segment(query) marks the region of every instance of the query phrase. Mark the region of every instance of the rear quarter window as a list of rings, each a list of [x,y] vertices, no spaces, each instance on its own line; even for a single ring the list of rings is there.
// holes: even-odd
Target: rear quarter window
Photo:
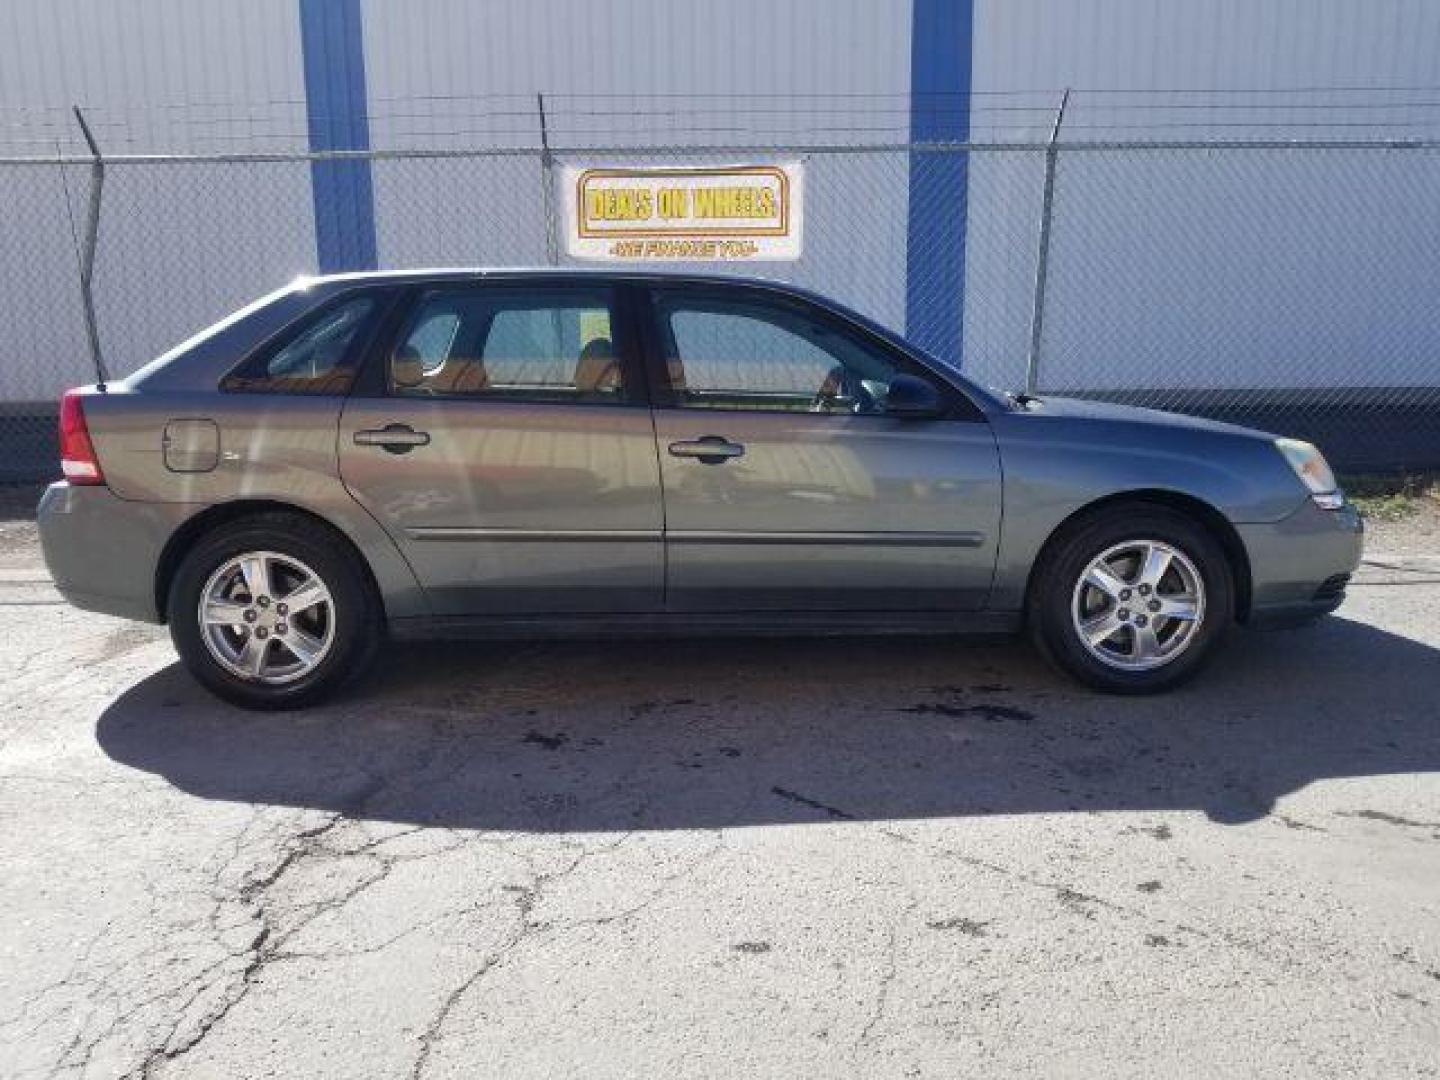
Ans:
[[[221,389],[236,392],[342,395],[348,393],[353,383],[358,360],[374,331],[388,294],[374,290],[343,297],[326,303],[250,355],[222,380]]]

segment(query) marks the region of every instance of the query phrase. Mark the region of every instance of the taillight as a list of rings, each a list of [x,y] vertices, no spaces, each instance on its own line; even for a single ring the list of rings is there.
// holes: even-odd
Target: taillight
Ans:
[[[100,485],[105,482],[86,423],[80,390],[72,389],[63,394],[60,406],[60,443],[62,472],[72,485]]]

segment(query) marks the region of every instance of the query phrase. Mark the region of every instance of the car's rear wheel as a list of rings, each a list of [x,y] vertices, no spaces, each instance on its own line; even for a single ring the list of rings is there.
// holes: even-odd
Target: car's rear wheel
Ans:
[[[1190,517],[1165,507],[1136,504],[1115,506],[1081,522],[1050,545],[1032,583],[1027,614],[1031,634],[1041,652],[1056,666],[1094,688],[1117,693],[1152,693],[1175,687],[1198,671],[1234,619],[1234,592],[1231,570],[1223,549],[1204,526]]]
[[[379,606],[368,581],[351,550],[325,527],[295,514],[271,513],[231,522],[204,535],[179,565],[168,597],[167,614],[174,644],[186,666],[203,685],[222,698],[242,706],[268,709],[291,708],[316,703],[365,667],[380,638]]]

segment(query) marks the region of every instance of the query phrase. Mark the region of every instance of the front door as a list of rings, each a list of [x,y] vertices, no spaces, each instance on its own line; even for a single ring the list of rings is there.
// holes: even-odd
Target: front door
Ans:
[[[438,615],[506,615],[657,611],[663,600],[662,505],[651,421],[632,343],[613,287],[560,281],[534,284],[466,283],[440,285],[415,295],[373,392],[350,397],[338,431],[341,473],[349,490],[381,522],[413,566]]]
[[[896,348],[825,309],[769,291],[676,286],[653,290],[647,330],[657,379],[655,422],[665,497],[668,607],[676,611],[829,610],[908,612],[976,609],[988,598],[1001,516],[998,450],[987,422],[953,387],[941,386],[948,406],[940,416],[918,420],[885,414],[889,381],[899,373],[940,381]]]

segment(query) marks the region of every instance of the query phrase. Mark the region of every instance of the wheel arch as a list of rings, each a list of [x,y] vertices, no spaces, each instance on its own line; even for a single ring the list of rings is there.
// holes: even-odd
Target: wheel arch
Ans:
[[[280,513],[306,519],[332,533],[357,561],[383,617],[385,606],[385,598],[369,561],[359,547],[345,531],[318,513],[285,501],[261,499],[245,499],[215,504],[186,520],[169,538],[157,563],[154,586],[154,600],[161,623],[166,621],[169,591],[184,555],[201,537],[223,526],[258,515]]]
[[[1226,557],[1235,591],[1235,613],[1237,621],[1244,623],[1249,617],[1252,585],[1249,557],[1239,533],[1221,511],[1208,502],[1191,495],[1169,489],[1147,488],[1116,492],[1092,501],[1077,509],[1055,526],[1044,542],[1027,575],[1024,610],[1029,612],[1031,596],[1040,568],[1044,566],[1055,546],[1069,534],[1097,516],[1122,505],[1161,506],[1185,515],[1206,529],[1219,543]]]

